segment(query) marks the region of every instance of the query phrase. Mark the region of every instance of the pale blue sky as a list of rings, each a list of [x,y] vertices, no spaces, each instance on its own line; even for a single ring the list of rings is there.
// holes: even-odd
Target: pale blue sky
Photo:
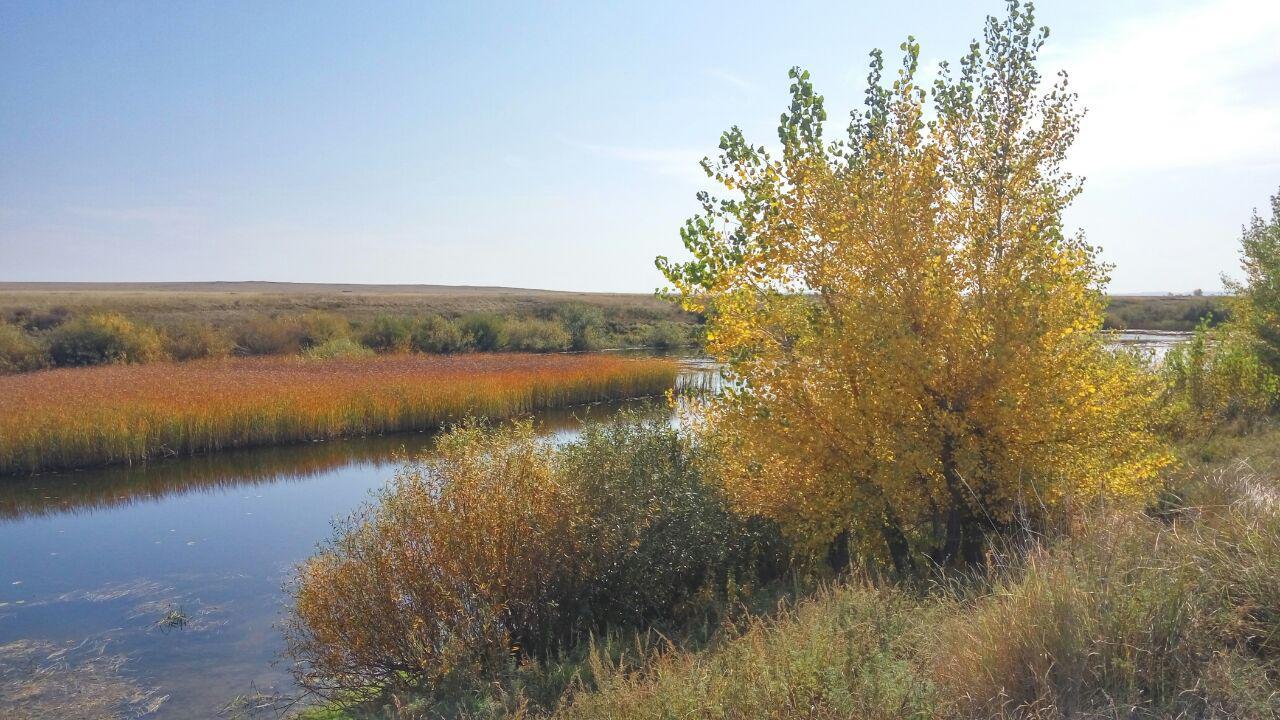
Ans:
[[[662,282],[651,263],[656,254],[680,254],[678,226],[696,207],[700,156],[714,151],[720,132],[736,122],[757,142],[772,143],[792,64],[810,69],[837,125],[862,96],[868,51],[916,35],[930,64],[958,56],[1001,2],[598,3],[0,2],[0,280],[263,280],[467,284],[647,292]],[[1265,0],[1040,2],[1039,18],[1053,28],[1045,70],[1068,69],[1090,111],[1073,163],[1090,181],[1070,218],[1115,264],[1113,291],[1215,289],[1220,272],[1234,268],[1239,226],[1280,187],[1280,2]]]

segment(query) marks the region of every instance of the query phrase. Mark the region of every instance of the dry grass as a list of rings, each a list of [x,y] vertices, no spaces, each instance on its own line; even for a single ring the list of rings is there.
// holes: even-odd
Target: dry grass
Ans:
[[[674,386],[676,366],[669,361],[596,355],[503,355],[455,356],[402,355],[317,361],[278,357],[54,370],[0,378],[0,475],[139,461],[159,456],[186,455],[234,447],[276,444],[436,427],[467,416],[506,417],[547,408],[659,394]]]

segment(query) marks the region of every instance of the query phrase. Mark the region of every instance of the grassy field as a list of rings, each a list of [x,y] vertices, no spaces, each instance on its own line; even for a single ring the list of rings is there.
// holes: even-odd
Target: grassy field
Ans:
[[[11,318],[24,312],[51,313],[61,309],[71,313],[117,312],[162,326],[187,320],[226,324],[250,314],[278,315],[322,311],[336,312],[356,323],[382,316],[433,312],[448,316],[479,312],[510,316],[542,316],[567,303],[580,303],[601,309],[608,321],[621,324],[660,321],[691,323],[697,319],[651,294],[589,293],[494,287],[410,285],[358,285],[258,282],[161,283],[32,283],[0,282],[0,318]],[[1223,296],[1163,295],[1115,295],[1110,298],[1106,327],[1122,329],[1189,330],[1210,311],[1221,320],[1227,313]]]
[[[1192,331],[1200,321],[1207,318],[1211,324],[1218,324],[1229,317],[1229,297],[1223,296],[1168,295],[1135,296],[1114,295],[1110,297],[1106,313],[1105,325],[1106,329],[1133,330]]]
[[[234,447],[276,444],[435,427],[471,415],[500,418],[537,410],[605,400],[661,394],[674,385],[676,366],[671,362],[655,359],[627,359],[604,355],[533,355],[514,354],[441,356],[409,354],[350,359],[251,358],[51,370],[0,377],[0,475],[142,461],[157,456],[186,455]]]
[[[0,374],[32,371],[46,368],[235,356],[300,355],[328,357],[413,351],[440,354],[471,352],[546,352],[691,346],[701,342],[702,319],[648,294],[599,294],[499,288],[425,286],[337,285],[250,282],[242,283],[0,283]]]
[[[34,283],[0,282],[0,318],[11,318],[23,312],[49,313],[61,310],[74,314],[117,312],[160,326],[189,321],[226,325],[250,315],[295,315],[313,311],[334,312],[359,325],[382,315],[412,315],[435,312],[450,318],[471,313],[488,313],[503,316],[547,316],[566,304],[583,304],[600,310],[606,321],[621,328],[660,321],[691,323],[697,319],[651,294],[591,293],[495,287],[413,285],[361,285],[258,282],[156,283]]]

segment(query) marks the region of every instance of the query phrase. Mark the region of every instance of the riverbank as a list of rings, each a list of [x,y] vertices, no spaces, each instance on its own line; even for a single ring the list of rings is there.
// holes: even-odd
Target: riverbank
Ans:
[[[1180,445],[1183,467],[1169,474],[1164,499],[1145,509],[1093,508],[1074,525],[1050,536],[1008,537],[979,568],[938,574],[923,582],[896,582],[855,574],[816,589],[801,585],[762,588],[706,613],[709,621],[660,637],[603,634],[603,640],[546,661],[515,664],[499,680],[507,694],[483,707],[468,707],[456,716],[556,720],[764,717],[776,719],[1070,717],[1273,717],[1280,695],[1276,685],[1280,607],[1280,471],[1280,428],[1271,422],[1251,433]],[[302,711],[306,720],[355,720],[377,716],[378,708],[329,706]],[[406,705],[428,715],[444,706],[423,699]]]
[[[674,387],[677,364],[663,359],[632,359],[606,355],[530,355],[522,354],[447,356],[400,354],[374,357],[307,360],[296,358],[251,358],[54,370],[0,377],[0,475],[138,462],[161,456],[183,456],[229,448],[293,443],[340,437],[437,428],[470,415],[497,419],[539,410],[600,401],[659,395]]]

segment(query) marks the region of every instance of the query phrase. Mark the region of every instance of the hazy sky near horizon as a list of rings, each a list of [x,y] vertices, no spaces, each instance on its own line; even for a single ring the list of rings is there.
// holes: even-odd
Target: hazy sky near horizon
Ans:
[[[494,285],[601,291],[649,291],[663,282],[651,263],[655,254],[682,255],[678,230],[706,183],[697,162],[715,150],[721,132],[736,123],[757,143],[773,143],[793,64],[808,68],[826,100],[834,136],[863,97],[868,51],[879,46],[892,61],[904,36],[915,34],[927,66],[959,57],[1002,2],[595,3],[297,2],[0,2],[0,280],[65,281],[257,280]],[[1280,7],[1276,0],[1055,0],[1038,3],[1038,19],[1052,28],[1043,70],[1067,69],[1088,113],[1071,163],[1089,182],[1066,219],[1104,249],[1116,292],[1215,290],[1221,272],[1235,269],[1240,226],[1280,188]]]

